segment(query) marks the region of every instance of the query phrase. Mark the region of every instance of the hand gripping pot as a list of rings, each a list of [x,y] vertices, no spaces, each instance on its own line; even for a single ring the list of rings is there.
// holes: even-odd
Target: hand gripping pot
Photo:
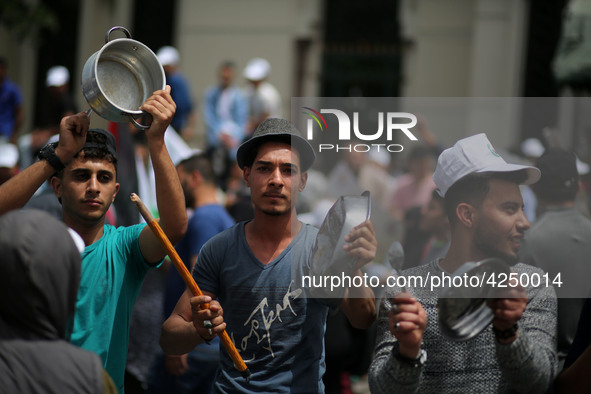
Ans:
[[[131,122],[140,129],[146,129],[150,127],[138,123],[136,119],[147,114],[138,108],[151,96],[154,91],[165,89],[166,81],[164,70],[157,57],[146,45],[132,39],[128,30],[119,26],[110,29],[105,35],[105,44],[100,50],[89,57],[84,66],[82,74],[82,88],[84,96],[92,110],[105,119],[115,122]],[[110,40],[111,32],[121,30],[128,37]]]
[[[487,302],[498,289],[490,285],[487,280],[492,277],[499,278],[505,275],[508,279],[511,272],[510,266],[504,261],[498,258],[490,258],[475,262],[466,262],[451,275],[451,286],[447,285],[442,290],[438,299],[439,326],[442,333],[447,337],[455,341],[466,341],[476,336],[486,328],[492,321],[494,317],[492,310],[488,307]],[[460,284],[459,280],[453,283],[453,278],[466,278],[459,286],[454,286],[454,283]],[[507,287],[511,286],[508,281]]]
[[[361,224],[370,218],[371,208],[370,195],[369,191],[365,191],[359,196],[341,196],[333,205],[328,212],[320,228],[314,244],[310,266],[310,275],[317,278],[329,276],[341,278],[345,275],[352,276],[355,266],[356,258],[349,256],[343,248],[346,243],[344,238],[354,227]],[[346,286],[342,285],[332,289],[326,286],[318,287],[313,286],[307,290],[310,296],[318,298],[343,298]]]

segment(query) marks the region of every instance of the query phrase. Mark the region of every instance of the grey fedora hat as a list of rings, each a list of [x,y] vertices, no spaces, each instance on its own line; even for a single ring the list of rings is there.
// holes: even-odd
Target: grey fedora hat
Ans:
[[[316,158],[314,150],[310,143],[305,139],[301,135],[294,125],[285,119],[277,118],[268,118],[259,124],[251,138],[240,145],[237,151],[237,163],[241,169],[251,165],[257,153],[259,146],[267,142],[281,142],[292,146],[298,151],[300,158],[301,172],[307,171],[313,164]]]

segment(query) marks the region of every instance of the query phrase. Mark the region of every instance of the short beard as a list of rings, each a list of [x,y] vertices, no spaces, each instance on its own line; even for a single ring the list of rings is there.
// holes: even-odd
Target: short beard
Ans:
[[[185,194],[185,204],[186,208],[194,208],[195,203],[195,199],[193,195],[186,193]]]
[[[283,211],[279,211],[273,210],[274,211],[268,210],[261,210],[262,212],[263,213],[269,216],[280,216],[291,213],[291,209]]]
[[[485,258],[489,258],[493,257],[498,258],[504,261],[510,265],[514,265],[519,261],[517,256],[504,253],[490,246],[490,244],[477,235],[475,242],[477,248],[487,257]]]

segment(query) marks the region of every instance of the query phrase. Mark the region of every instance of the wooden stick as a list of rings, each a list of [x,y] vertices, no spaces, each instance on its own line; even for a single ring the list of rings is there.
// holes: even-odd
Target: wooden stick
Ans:
[[[143,203],[137,194],[132,193],[130,198],[137,208],[144,219],[162,244],[175,267],[194,296],[200,296],[204,294],[200,289],[166,235],[158,223],[153,217],[151,213]],[[250,372],[237,350],[226,331],[224,330],[219,335],[221,341],[232,359],[237,370],[248,380],[250,376]],[[210,304],[203,304],[200,309],[208,309]]]

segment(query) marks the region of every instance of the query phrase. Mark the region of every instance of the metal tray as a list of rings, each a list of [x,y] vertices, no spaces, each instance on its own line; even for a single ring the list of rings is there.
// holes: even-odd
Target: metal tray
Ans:
[[[315,276],[340,276],[353,274],[356,260],[345,252],[343,248],[346,243],[344,238],[354,227],[361,224],[370,218],[371,210],[370,191],[365,191],[359,196],[341,196],[333,205],[328,212],[320,228],[314,244],[310,266],[310,275]],[[324,288],[316,288],[308,289],[312,296],[320,298],[342,298],[346,289],[342,286],[336,289]]]

